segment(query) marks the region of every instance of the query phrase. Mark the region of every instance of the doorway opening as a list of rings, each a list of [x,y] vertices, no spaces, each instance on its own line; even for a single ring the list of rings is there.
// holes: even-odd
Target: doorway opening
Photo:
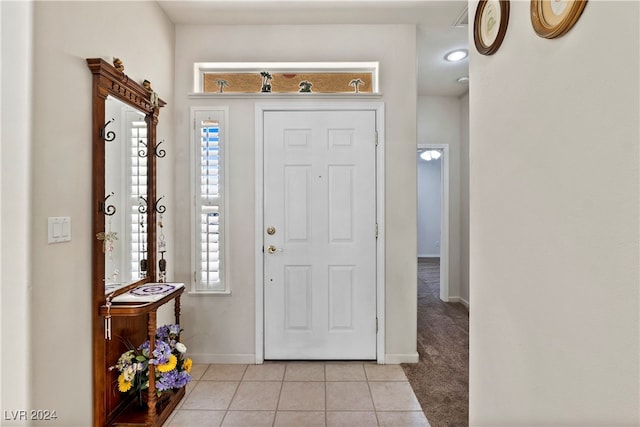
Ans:
[[[440,299],[445,302],[449,302],[449,148],[449,144],[418,144],[417,157],[417,230],[418,258],[438,262],[439,266],[439,277]]]

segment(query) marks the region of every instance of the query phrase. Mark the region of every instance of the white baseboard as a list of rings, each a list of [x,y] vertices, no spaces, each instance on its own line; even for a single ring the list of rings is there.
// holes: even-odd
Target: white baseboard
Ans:
[[[456,303],[460,303],[464,305],[468,310],[469,308],[469,302],[463,298],[461,297],[450,296],[447,302]]]
[[[190,353],[188,354],[194,363],[201,364],[256,364],[255,354],[221,354],[195,353]],[[390,364],[413,363],[418,363],[419,359],[418,353],[404,354],[386,354],[384,364]]]
[[[385,358],[385,364],[390,364],[411,363],[418,363],[419,360],[419,356],[417,352],[409,354],[392,354],[386,353]]]
[[[194,363],[203,364],[255,364],[256,360],[255,354],[214,354],[202,353],[200,354],[188,353],[188,356],[192,359]]]

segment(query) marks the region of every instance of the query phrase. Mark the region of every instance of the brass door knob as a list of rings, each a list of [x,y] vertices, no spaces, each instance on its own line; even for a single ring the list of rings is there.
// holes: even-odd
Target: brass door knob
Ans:
[[[273,245],[269,245],[271,246],[268,246],[267,251],[269,254],[273,254],[277,252],[277,248]]]

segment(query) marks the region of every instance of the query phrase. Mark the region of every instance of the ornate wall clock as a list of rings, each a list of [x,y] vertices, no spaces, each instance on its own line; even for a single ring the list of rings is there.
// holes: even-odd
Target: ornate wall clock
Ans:
[[[587,0],[532,0],[530,8],[531,19],[534,30],[540,37],[547,38],[556,38],[562,36],[572,28],[578,20],[586,5]]]
[[[500,46],[506,34],[509,17],[509,0],[480,0],[476,12],[474,22],[474,41],[478,52],[484,55],[490,55],[496,52]]]

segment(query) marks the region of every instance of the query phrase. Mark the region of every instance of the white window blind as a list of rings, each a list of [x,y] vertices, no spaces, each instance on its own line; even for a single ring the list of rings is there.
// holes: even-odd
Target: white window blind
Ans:
[[[195,267],[193,292],[228,292],[228,285],[224,275],[225,248],[224,243],[224,228],[225,218],[224,207],[225,193],[224,178],[224,111],[195,111],[194,160],[195,179],[194,183],[195,193],[194,238]]]
[[[130,137],[129,154],[131,173],[129,208],[130,218],[129,225],[130,229],[127,236],[131,236],[129,262],[131,267],[132,281],[145,275],[141,269],[140,260],[147,257],[147,213],[148,207],[141,198],[148,201],[147,194],[147,156],[148,152],[147,141],[147,125],[140,113],[134,112],[128,112],[133,115],[127,122],[130,126],[129,133]]]

